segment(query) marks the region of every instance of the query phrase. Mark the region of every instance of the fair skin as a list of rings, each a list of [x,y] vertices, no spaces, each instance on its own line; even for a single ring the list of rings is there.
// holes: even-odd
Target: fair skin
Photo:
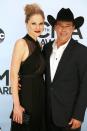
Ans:
[[[23,108],[20,104],[18,93],[18,75],[20,67],[22,61],[26,61],[24,60],[28,57],[29,53],[29,50],[25,40],[23,39],[19,39],[15,44],[12,57],[10,72],[11,85],[12,89],[12,94],[14,106],[13,111],[13,121],[17,122],[18,123],[22,124],[22,113],[25,111],[24,106]],[[26,24],[27,29],[28,31],[28,33],[35,41],[39,35],[40,36],[44,28],[44,18],[39,14],[35,14],[31,16]]]
[[[44,29],[44,20],[42,16],[38,14],[36,15],[34,15],[29,18],[31,19],[29,19],[27,24],[26,24],[28,31],[29,35],[34,39],[36,40],[38,36],[40,36],[42,32]]]
[[[55,26],[54,28],[56,32],[57,36],[58,39],[56,41],[57,47],[61,47],[59,46],[63,45],[70,39],[75,28],[75,25],[74,27],[73,22],[65,21],[58,21]],[[78,119],[71,118],[70,123],[69,121],[69,125],[73,125],[71,127],[71,129],[75,129],[80,127],[81,125],[81,121],[77,120]]]
[[[75,27],[74,26],[72,22],[62,21],[58,21],[55,26],[54,28],[56,32],[58,40],[57,38],[56,42],[58,47],[65,44],[71,37]]]

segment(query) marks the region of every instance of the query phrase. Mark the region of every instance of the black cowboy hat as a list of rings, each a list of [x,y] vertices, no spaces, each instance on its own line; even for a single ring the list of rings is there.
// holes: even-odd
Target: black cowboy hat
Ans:
[[[57,21],[72,21],[74,23],[75,27],[75,29],[77,29],[82,26],[84,22],[84,18],[81,16],[78,17],[74,19],[74,16],[72,12],[69,8],[65,9],[66,8],[62,8],[58,13],[56,19],[54,17],[50,15],[47,16],[47,19],[50,24],[50,25],[54,27]]]

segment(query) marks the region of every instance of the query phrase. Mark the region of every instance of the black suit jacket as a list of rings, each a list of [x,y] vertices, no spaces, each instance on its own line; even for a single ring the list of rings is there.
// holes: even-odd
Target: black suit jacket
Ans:
[[[50,109],[52,113],[52,118],[54,123],[58,126],[66,126],[72,118],[82,121],[84,120],[84,116],[87,104],[87,47],[79,43],[73,39],[71,39],[62,56],[58,65],[56,73],[54,77],[53,82],[51,82],[50,71],[50,57],[52,50],[52,46],[53,42],[50,42],[44,46],[43,51],[44,56],[46,61],[45,80],[46,84],[46,96],[47,110],[47,114],[49,114]]]

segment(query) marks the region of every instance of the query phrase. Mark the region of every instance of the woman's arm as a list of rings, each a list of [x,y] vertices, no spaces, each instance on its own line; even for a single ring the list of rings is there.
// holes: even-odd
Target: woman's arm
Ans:
[[[10,79],[11,83],[10,81],[11,84],[12,94],[14,107],[13,112],[13,120],[19,123],[22,123],[22,114],[24,110],[24,108],[20,105],[18,93],[18,75],[21,63],[25,52],[25,41],[22,39],[21,39],[17,41],[14,47],[12,58],[10,72]]]

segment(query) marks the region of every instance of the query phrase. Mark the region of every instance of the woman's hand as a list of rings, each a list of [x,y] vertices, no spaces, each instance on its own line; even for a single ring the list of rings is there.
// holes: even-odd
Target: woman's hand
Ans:
[[[22,115],[25,110],[24,109],[21,105],[17,105],[19,106],[14,106],[13,113],[13,121],[18,123],[21,124],[22,124],[23,121],[22,116],[24,115]]]
[[[21,90],[20,78],[18,75],[18,90]]]

